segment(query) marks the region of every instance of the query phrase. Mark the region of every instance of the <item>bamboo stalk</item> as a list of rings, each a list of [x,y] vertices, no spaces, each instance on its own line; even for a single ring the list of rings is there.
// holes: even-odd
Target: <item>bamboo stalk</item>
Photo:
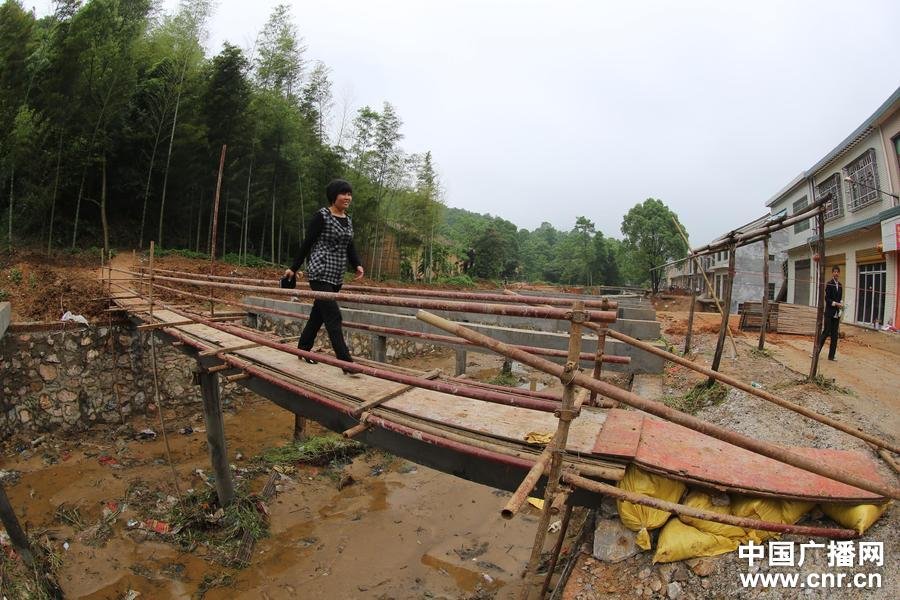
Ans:
[[[505,519],[509,520],[518,512],[525,503],[544,472],[551,459],[553,450],[552,440],[539,456],[533,465],[501,511],[501,516]]]
[[[734,431],[715,425],[669,407],[659,402],[648,400],[608,383],[575,373],[573,382],[588,389],[594,389],[600,393],[630,406],[731,444],[791,466],[882,496],[900,499],[900,490],[896,486],[868,480],[842,468],[825,464],[792,451],[785,447],[754,439]],[[500,342],[425,311],[418,311],[417,317],[437,327],[461,336],[529,366],[556,376],[563,376],[564,368],[552,362],[514,349]]]
[[[551,505],[557,493],[562,472],[564,454],[571,422],[578,414],[574,408],[576,388],[574,381],[578,373],[578,363],[581,347],[582,322],[587,319],[578,319],[584,309],[584,304],[578,300],[573,305],[573,318],[570,325],[569,348],[568,362],[558,375],[565,385],[560,409],[558,413],[558,424],[556,433],[548,446],[550,450],[550,469],[544,491],[544,506],[536,530],[535,538],[530,558],[522,577],[527,578],[529,574],[537,572],[551,516]],[[521,596],[522,600],[528,599],[529,588],[525,585]]]
[[[570,522],[573,508],[571,504],[565,503],[565,510],[560,529],[554,549],[551,554],[551,558],[545,578],[538,597],[542,600],[546,595],[560,556]],[[556,497],[561,497],[562,493]]]

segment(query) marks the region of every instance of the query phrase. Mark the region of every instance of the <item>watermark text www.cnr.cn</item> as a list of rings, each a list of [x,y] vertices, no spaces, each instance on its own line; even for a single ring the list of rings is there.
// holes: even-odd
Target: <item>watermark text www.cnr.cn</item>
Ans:
[[[785,571],[740,573],[741,585],[746,588],[764,587],[769,588],[805,588],[822,589],[841,588],[876,589],[882,587],[882,574],[878,572],[815,572],[803,574],[795,572],[787,572],[791,568],[802,567],[815,552],[825,552],[828,560],[828,567],[835,568],[861,567],[880,568],[884,566],[884,551],[883,542],[853,541],[831,541],[826,544],[813,542],[801,543],[790,541],[769,541],[767,545],[757,544],[751,540],[747,544],[739,546],[739,557],[748,560],[748,565],[752,568],[758,563],[766,562],[770,568],[781,569]]]

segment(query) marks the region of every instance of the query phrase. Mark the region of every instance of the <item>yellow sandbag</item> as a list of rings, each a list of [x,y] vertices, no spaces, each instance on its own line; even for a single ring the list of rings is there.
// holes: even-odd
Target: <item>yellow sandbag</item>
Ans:
[[[733,515],[744,518],[749,518],[778,523],[789,524],[794,524],[807,512],[813,508],[814,504],[810,502],[783,500],[742,496],[733,496],[731,504],[731,510]],[[757,542],[779,537],[779,533],[759,530],[748,530],[749,538]]]
[[[686,487],[682,482],[671,480],[661,476],[645,472],[633,465],[629,465],[622,480],[617,483],[620,489],[637,493],[672,502],[677,502],[684,492]],[[670,516],[668,512],[619,500],[617,504],[620,519],[625,526],[631,530],[638,532],[635,543],[644,550],[649,550],[651,546],[649,531],[663,526]]]
[[[879,505],[867,504],[852,505],[831,503],[822,503],[821,508],[824,513],[836,522],[845,527],[856,530],[858,533],[862,534],[885,512],[889,503],[884,503]]]
[[[721,536],[738,540],[746,539],[747,532],[741,527],[680,515],[679,519],[685,523],[705,533]],[[731,508],[730,503],[722,506],[715,505],[708,494],[697,491],[690,491],[681,504],[698,509],[721,514],[731,514]]]
[[[700,557],[713,556],[733,551],[740,545],[739,540],[702,531],[684,523],[679,518],[672,518],[661,531],[658,539],[656,552],[653,558],[653,563],[665,563]]]

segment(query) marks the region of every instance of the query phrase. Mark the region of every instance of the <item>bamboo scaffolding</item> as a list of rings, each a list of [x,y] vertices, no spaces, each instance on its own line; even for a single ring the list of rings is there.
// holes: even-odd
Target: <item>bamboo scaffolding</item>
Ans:
[[[730,242],[730,237],[739,246],[747,245],[758,242],[772,233],[809,219],[813,217],[812,213],[824,210],[825,205],[831,198],[831,193],[829,192],[790,217],[784,216],[774,220],[769,225],[737,235],[737,232],[733,231],[719,239],[699,248],[690,251],[690,256],[697,257],[714,253],[726,249]]]
[[[615,330],[609,329],[607,335],[615,339],[690,369],[755,396],[773,403],[818,422],[829,426],[862,440],[900,454],[900,446],[884,440],[809,409],[761,389],[757,389],[742,381],[695,363],[687,359]],[[602,326],[586,322],[585,327],[596,330]]]
[[[558,376],[565,385],[560,409],[557,413],[558,425],[555,434],[548,445],[550,453],[550,462],[549,473],[544,490],[544,505],[538,522],[530,559],[523,574],[526,579],[529,574],[537,572],[551,516],[551,505],[558,492],[563,465],[563,459],[571,423],[579,414],[575,406],[576,387],[573,382],[578,372],[578,359],[581,347],[582,319],[572,318],[570,327],[569,350],[568,361]],[[585,305],[579,300],[573,304],[572,314],[581,315]],[[529,589],[525,587],[521,596],[523,600],[529,596]],[[532,469],[528,475],[534,474]]]
[[[895,486],[866,479],[837,466],[826,465],[790,450],[785,447],[754,439],[734,431],[715,425],[669,407],[659,402],[649,400],[600,380],[596,380],[575,372],[573,383],[597,392],[632,407],[673,422],[698,432],[794,467],[885,497],[900,499],[900,490]],[[565,368],[547,360],[512,348],[505,344],[425,311],[419,311],[417,317],[436,327],[468,339],[524,364],[556,376],[563,376]]]
[[[513,518],[525,503],[540,479],[544,474],[554,451],[552,440],[544,449],[501,511],[501,516],[508,520]]]

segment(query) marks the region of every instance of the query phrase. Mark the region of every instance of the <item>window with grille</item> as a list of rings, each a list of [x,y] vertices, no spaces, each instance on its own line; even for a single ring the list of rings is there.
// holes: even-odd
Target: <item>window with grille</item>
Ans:
[[[844,212],[841,190],[840,175],[835,173],[817,186],[817,194],[819,198],[823,197],[830,193],[832,198],[826,204],[826,209],[824,217],[826,221],[843,216]]]
[[[773,283],[769,283],[768,286],[767,295],[768,293],[768,299],[774,301],[775,297],[775,284]]]
[[[793,213],[796,213],[807,207],[808,203],[806,195],[799,200],[795,201],[792,205]],[[810,226],[809,220],[807,219],[795,224],[794,225],[794,233],[799,233],[804,231],[809,230]]]
[[[844,174],[853,180],[848,182],[849,190],[849,210],[856,210],[879,200],[879,194],[877,190],[879,186],[875,154],[874,149],[870,149],[845,167]]]

